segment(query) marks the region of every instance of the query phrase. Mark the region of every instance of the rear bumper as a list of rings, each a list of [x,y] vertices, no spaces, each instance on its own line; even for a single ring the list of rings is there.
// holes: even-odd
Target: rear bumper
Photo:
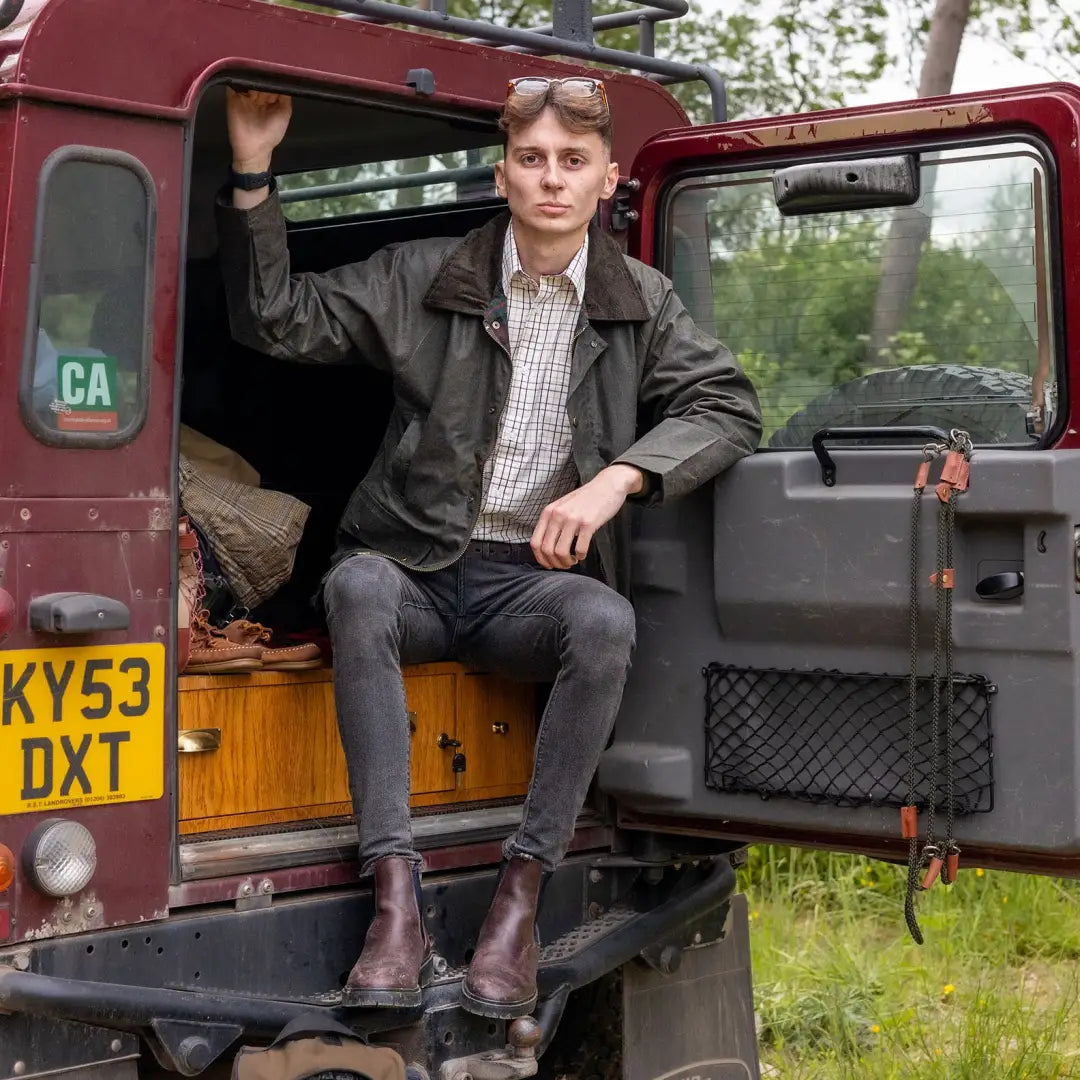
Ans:
[[[441,1041],[425,1029],[445,1028],[456,1008],[468,953],[493,890],[494,871],[424,881],[425,918],[442,961],[420,1007],[413,1010],[343,1010],[339,990],[360,946],[372,910],[369,892],[281,900],[264,909],[239,912],[229,907],[192,913],[157,924],[49,942],[6,956],[28,970],[0,966],[0,1011],[52,1021],[75,1021],[101,1028],[137,1034],[150,1045],[162,1066],[193,1076],[241,1038],[270,1038],[299,1014],[321,1009],[369,1033],[415,1027],[427,1033],[419,1042],[430,1047]],[[727,859],[665,871],[660,881],[649,882],[639,868],[592,866],[586,858],[563,864],[549,883],[541,919],[542,941],[539,1019],[550,1036],[569,992],[622,965],[651,946],[716,940],[721,936],[725,904],[734,890],[735,874]],[[491,1032],[481,1023],[493,1047],[504,1039],[504,1031]],[[4,1018],[0,1017],[0,1045],[5,1045]]]

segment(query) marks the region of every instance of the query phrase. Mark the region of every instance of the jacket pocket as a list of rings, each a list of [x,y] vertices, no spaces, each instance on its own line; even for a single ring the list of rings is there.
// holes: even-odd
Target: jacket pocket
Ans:
[[[406,478],[421,437],[423,429],[423,419],[415,415],[407,425],[391,457],[388,470],[389,480],[394,491],[400,495],[404,492]]]

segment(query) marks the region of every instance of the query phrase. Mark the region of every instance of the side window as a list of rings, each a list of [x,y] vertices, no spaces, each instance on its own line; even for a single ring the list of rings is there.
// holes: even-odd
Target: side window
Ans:
[[[404,159],[396,159],[279,176],[278,180],[285,217],[293,221],[335,218],[426,206],[445,206],[496,196],[492,165],[503,158],[502,145],[498,144]]]
[[[1032,145],[1015,143],[920,154],[920,195],[915,205],[888,209],[835,211],[784,218],[775,205],[771,170],[682,180],[667,203],[667,268],[691,313],[734,351],[754,381],[763,404],[765,428],[763,447],[807,447],[816,430],[830,426],[932,425],[967,429],[978,444],[1029,445],[1051,425],[1054,391],[1046,165]]]
[[[145,417],[148,388],[155,191],[150,176],[140,163],[126,154],[83,147],[66,147],[53,153],[44,163],[39,189],[27,339],[20,396],[24,422],[39,439],[50,444],[106,447],[127,441],[136,435]]]

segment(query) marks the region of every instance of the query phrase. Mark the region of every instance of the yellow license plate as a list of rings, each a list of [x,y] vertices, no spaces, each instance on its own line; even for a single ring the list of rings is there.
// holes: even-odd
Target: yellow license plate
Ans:
[[[0,652],[0,815],[160,798],[163,792],[164,758],[164,645],[154,643]]]

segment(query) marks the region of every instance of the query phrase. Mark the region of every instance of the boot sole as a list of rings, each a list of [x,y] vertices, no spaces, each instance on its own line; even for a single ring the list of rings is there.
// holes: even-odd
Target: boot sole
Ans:
[[[222,673],[249,673],[263,670],[264,666],[261,660],[252,658],[205,662],[197,662],[191,663],[179,674],[192,675]]]
[[[345,988],[342,993],[341,1006],[349,1008],[414,1008],[422,1005],[422,990],[418,987],[414,989],[394,990],[383,989]]]
[[[463,981],[461,988],[462,1007],[472,1014],[494,1019],[514,1019],[529,1015],[534,1011],[538,998],[535,992],[530,998],[517,1002],[497,1001],[481,998],[471,993]]]
[[[422,1005],[423,988],[429,984],[434,971],[434,956],[430,953],[422,963],[419,975],[419,985],[415,988],[396,989],[380,988],[351,988],[347,986],[342,990],[341,1006],[349,1008],[414,1008]]]

